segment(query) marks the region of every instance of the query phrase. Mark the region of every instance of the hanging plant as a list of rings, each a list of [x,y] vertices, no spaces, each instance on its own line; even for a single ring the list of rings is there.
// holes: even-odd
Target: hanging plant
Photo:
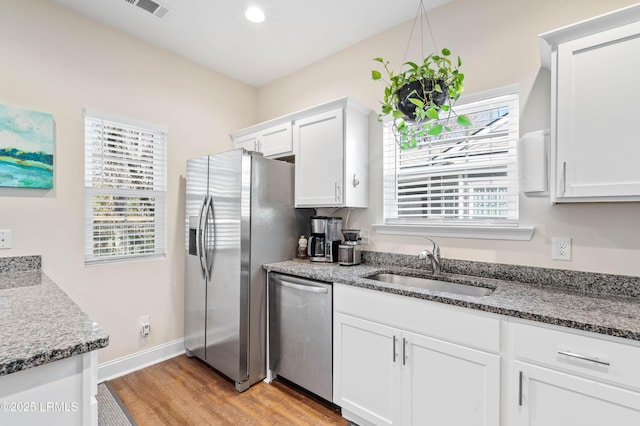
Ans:
[[[464,75],[459,69],[461,62],[459,56],[454,65],[449,58],[451,52],[445,48],[440,55],[431,54],[424,58],[423,63],[419,65],[413,62],[407,62],[403,64],[409,68],[397,74],[389,68],[389,62],[379,58],[373,59],[382,64],[386,73],[386,79],[379,70],[371,70],[372,80],[380,80],[386,84],[383,101],[381,103],[381,112],[378,117],[380,121],[390,115],[393,120],[393,128],[399,147],[403,149],[417,146],[417,140],[427,135],[435,136],[439,135],[445,130],[449,131],[448,123],[455,116],[458,124],[464,126],[468,126],[472,124],[466,116],[456,114],[452,107],[461,95],[464,89]]]

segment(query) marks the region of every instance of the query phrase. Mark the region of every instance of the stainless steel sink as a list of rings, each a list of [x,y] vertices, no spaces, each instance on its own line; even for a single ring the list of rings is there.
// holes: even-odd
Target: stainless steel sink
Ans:
[[[450,282],[433,279],[418,277],[401,275],[392,273],[379,273],[364,277],[366,278],[383,282],[437,291],[477,297],[489,296],[495,290],[492,288],[483,287],[477,286]]]

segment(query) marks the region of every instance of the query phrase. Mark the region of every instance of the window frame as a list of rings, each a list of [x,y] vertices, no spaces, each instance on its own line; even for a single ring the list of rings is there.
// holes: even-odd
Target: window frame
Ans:
[[[116,115],[85,108],[83,118],[84,130],[84,264],[88,265],[166,257],[167,249],[167,165],[168,131],[166,127],[148,123]],[[151,147],[151,151],[145,151],[147,161],[151,161],[153,165],[144,170],[142,165],[134,170],[142,174],[142,170],[148,172],[143,182],[138,182],[139,188],[125,188],[123,182],[138,175],[130,170],[121,174],[112,173],[119,167],[113,165],[109,168],[100,165],[105,157],[93,148],[97,142],[100,149],[104,148],[104,139],[89,130],[92,124],[100,126],[110,126],[121,131],[128,136],[139,134],[135,145],[138,151]],[[117,240],[126,240],[125,249],[130,250],[136,246],[130,241],[135,240],[135,229],[151,225],[153,236],[146,240],[151,241],[152,251],[141,253],[130,253],[96,254],[96,232],[104,223],[96,225],[95,218],[96,197],[116,197],[120,203],[111,200],[109,214],[116,218],[123,208],[128,209],[119,222],[112,221],[111,232],[117,232],[116,236],[105,241],[117,246]],[[130,221],[136,209],[140,211],[152,211],[152,221]],[[103,174],[101,181],[95,182],[95,173]],[[132,147],[126,142],[119,142],[119,147]],[[114,154],[115,157],[126,158],[126,154]],[[112,153],[116,151],[115,145],[111,145]],[[149,217],[142,213],[141,217]]]
[[[519,206],[517,210],[517,218],[513,220],[495,220],[491,221],[473,220],[460,221],[454,220],[443,221],[425,220],[406,220],[395,218],[389,219],[390,204],[389,191],[393,191],[397,194],[398,186],[396,174],[388,174],[385,165],[383,163],[383,187],[382,202],[383,206],[382,223],[372,225],[378,234],[389,235],[428,235],[436,237],[452,237],[490,239],[521,240],[530,240],[535,229],[530,226],[524,226],[519,223],[520,217]],[[484,102],[503,97],[516,95],[516,109],[520,106],[519,87],[514,85],[461,98],[456,107],[456,111],[464,111],[466,106],[479,102]],[[387,139],[394,136],[385,134],[389,129],[383,129],[383,159],[388,155],[390,149],[394,150],[392,156],[397,156],[399,149],[394,141]],[[517,188],[516,169],[511,176],[515,181],[515,197],[519,197],[519,192]],[[517,130],[513,144],[517,145],[519,135]],[[397,213],[397,207],[391,206],[392,215]],[[515,166],[516,156],[515,151],[511,160]],[[516,117],[515,125],[518,130],[518,117]],[[389,123],[384,123],[385,126],[391,127]],[[398,161],[393,158],[388,161]]]

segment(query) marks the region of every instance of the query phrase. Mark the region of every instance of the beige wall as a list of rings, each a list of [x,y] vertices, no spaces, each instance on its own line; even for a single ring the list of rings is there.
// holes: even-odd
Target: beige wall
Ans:
[[[476,93],[502,86],[519,84],[521,92],[521,133],[549,127],[550,78],[548,70],[541,70],[537,35],[554,29],[635,3],[635,0],[564,0],[454,0],[428,14],[437,46],[449,48],[463,59],[463,70],[466,76],[466,94]],[[640,276],[640,203],[559,205],[551,206],[548,200],[521,197],[521,224],[536,226],[533,240],[524,242],[451,238],[439,238],[444,257],[633,275]],[[376,66],[372,58],[381,56],[399,67],[409,38],[411,21],[373,37],[260,89],[258,93],[259,119],[263,120],[343,96],[353,96],[376,111],[382,97],[383,85],[370,80],[370,70]],[[369,152],[370,197],[369,210],[353,210],[349,226],[365,229],[382,221],[381,130],[372,113]],[[425,246],[421,237],[383,236],[371,232],[370,250],[416,254]],[[551,260],[551,239],[554,235],[573,238],[573,257],[571,262]],[[419,38],[413,37],[407,60],[420,60]],[[431,51],[428,36],[424,48]],[[346,212],[336,213],[346,217]]]
[[[55,183],[52,191],[0,188],[0,229],[13,229],[13,249],[0,251],[0,256],[42,254],[44,270],[60,287],[110,334],[110,346],[98,352],[100,363],[183,337],[184,211],[184,179],[186,159],[231,148],[229,132],[257,122],[256,113],[246,108],[257,98],[255,89],[146,44],[60,7],[49,0],[3,0],[0,15],[0,103],[53,114],[55,121]],[[169,129],[168,163],[168,253],[165,259],[138,261],[87,267],[83,263],[83,107],[163,125]],[[138,316],[151,315],[152,334],[145,340],[138,335]]]

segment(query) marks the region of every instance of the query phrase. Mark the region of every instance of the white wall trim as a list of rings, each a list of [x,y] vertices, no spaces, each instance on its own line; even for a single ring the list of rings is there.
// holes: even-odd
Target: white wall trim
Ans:
[[[440,226],[422,225],[404,225],[396,224],[392,225],[378,224],[371,224],[372,228],[380,235],[398,235],[421,236],[444,237],[480,239],[505,240],[514,240],[527,241],[532,238],[535,228],[531,226],[491,227]]]
[[[98,366],[98,383],[113,379],[155,364],[185,353],[184,339],[182,338],[155,347],[100,364]]]

